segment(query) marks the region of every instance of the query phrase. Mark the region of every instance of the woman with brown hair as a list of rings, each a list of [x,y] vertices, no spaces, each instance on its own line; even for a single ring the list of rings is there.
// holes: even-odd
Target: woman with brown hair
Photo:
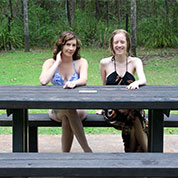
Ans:
[[[70,88],[72,89],[78,86],[86,85],[88,77],[88,63],[86,59],[82,58],[79,53],[80,47],[80,42],[76,35],[72,32],[66,31],[61,34],[61,35],[57,41],[55,46],[53,58],[49,59],[45,61],[42,68],[42,72],[39,79],[42,85],[47,85],[50,81],[54,85],[59,86],[63,86],[64,89]],[[70,152],[73,140],[74,135],[75,135],[84,152],[92,152],[92,151],[87,142],[84,132],[82,121],[86,116],[88,112],[86,110],[72,109],[64,110],[53,109],[49,111],[49,117],[58,122],[62,122],[62,152]]]

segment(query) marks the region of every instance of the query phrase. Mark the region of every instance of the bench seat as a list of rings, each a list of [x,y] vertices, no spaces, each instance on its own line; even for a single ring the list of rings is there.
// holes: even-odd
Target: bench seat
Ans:
[[[125,176],[129,177],[146,176],[161,176],[178,177],[178,154],[174,153],[24,153],[0,153],[0,176],[18,177],[21,176],[26,177],[30,176],[37,177],[61,177],[59,176],[66,177],[74,176],[72,177],[85,176],[92,177],[98,176],[103,177],[108,176]]]
[[[29,114],[28,124],[29,126],[29,149],[30,152],[38,152],[38,127],[60,127],[61,125],[61,123],[60,122],[56,122],[50,119],[48,115],[49,114],[36,113],[38,114]],[[102,115],[90,114],[88,114],[88,115],[84,121],[83,122],[84,127],[113,127],[113,126],[105,121]],[[171,114],[169,118],[165,116],[164,117],[164,127],[178,127],[178,115],[176,114]],[[12,116],[7,117],[7,115],[5,114],[1,114],[0,117],[0,126],[12,126]]]
[[[29,114],[29,118],[28,123],[30,127],[57,127],[61,126],[61,124],[60,122],[56,122],[50,119],[47,113],[37,113],[35,114]],[[105,121],[102,115],[92,114],[88,114],[88,115],[84,121],[83,122],[83,126],[86,127],[112,127],[112,125],[106,122]],[[170,114],[170,116],[168,117],[164,115],[164,127],[178,127],[178,114]],[[5,114],[1,114],[0,117],[0,126],[12,126],[12,116],[7,117],[7,115]]]

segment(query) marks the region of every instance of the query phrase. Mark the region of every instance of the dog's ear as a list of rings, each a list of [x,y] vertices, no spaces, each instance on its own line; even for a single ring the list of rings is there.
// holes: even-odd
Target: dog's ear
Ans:
[[[105,118],[104,116],[105,120],[109,121],[110,122],[116,121],[117,119],[117,112],[115,110],[111,109],[107,109],[107,111],[106,109],[104,114]]]

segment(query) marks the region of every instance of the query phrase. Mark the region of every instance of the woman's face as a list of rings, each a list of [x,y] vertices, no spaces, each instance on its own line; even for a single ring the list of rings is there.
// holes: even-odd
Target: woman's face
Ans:
[[[127,53],[127,43],[125,34],[121,33],[119,33],[115,35],[113,39],[113,49],[115,53],[115,55],[126,55]]]
[[[72,39],[72,40],[67,41],[63,47],[62,50],[62,52],[65,56],[72,57],[75,52],[77,47],[77,43],[76,39]]]

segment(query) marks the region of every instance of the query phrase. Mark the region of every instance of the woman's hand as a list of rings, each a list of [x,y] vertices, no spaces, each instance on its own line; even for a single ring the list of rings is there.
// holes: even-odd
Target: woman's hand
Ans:
[[[59,64],[62,63],[62,57],[61,56],[62,52],[61,51],[57,54],[56,58],[56,62]]]
[[[125,88],[129,89],[133,89],[131,90],[138,89],[139,89],[139,83],[136,81],[130,84]]]
[[[72,89],[76,87],[77,86],[76,81],[67,81],[65,85],[63,87],[64,89],[71,88]]]

